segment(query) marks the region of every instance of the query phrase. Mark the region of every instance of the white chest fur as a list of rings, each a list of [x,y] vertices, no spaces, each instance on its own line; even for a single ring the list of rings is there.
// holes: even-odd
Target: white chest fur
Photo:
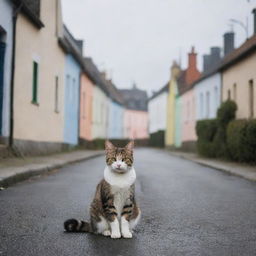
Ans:
[[[104,170],[104,178],[110,185],[115,186],[121,188],[129,188],[135,182],[136,178],[136,173],[134,168],[132,168],[127,172],[123,174],[119,174],[114,172],[109,168],[111,167],[106,166]]]

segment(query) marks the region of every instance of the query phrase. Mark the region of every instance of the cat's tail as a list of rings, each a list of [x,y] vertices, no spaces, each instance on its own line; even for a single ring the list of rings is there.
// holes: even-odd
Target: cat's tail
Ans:
[[[69,219],[64,222],[64,227],[67,232],[84,232],[93,233],[93,230],[91,224],[89,222],[81,221],[74,219]]]

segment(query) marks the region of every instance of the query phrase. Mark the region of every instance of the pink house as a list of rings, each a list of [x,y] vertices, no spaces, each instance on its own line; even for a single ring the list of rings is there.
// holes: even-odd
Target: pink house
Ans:
[[[124,136],[125,138],[134,139],[141,139],[148,138],[148,112],[146,111],[142,111],[126,109],[124,115]]]
[[[146,91],[140,89],[134,84],[132,88],[130,89],[121,89],[120,92],[122,95],[124,99],[126,107],[124,115],[124,136],[125,138],[134,139],[142,139],[147,138],[149,137],[148,128],[148,120],[147,99],[147,95]]]
[[[186,143],[196,141],[197,137],[196,136],[195,126],[196,122],[195,111],[196,108],[195,103],[195,95],[194,90],[192,87],[191,89],[181,96],[182,114],[182,144]]]
[[[88,141],[92,140],[92,112],[93,92],[94,85],[93,83],[85,73],[81,74],[80,95],[80,138]]]
[[[181,111],[182,115],[181,120],[181,135],[182,147],[189,150],[195,148],[196,134],[195,128],[196,124],[196,115],[195,117],[196,106],[195,91],[194,93],[193,83],[200,78],[200,73],[197,68],[197,55],[195,51],[193,46],[191,51],[188,55],[188,68],[182,71],[179,80],[179,94],[181,105]]]

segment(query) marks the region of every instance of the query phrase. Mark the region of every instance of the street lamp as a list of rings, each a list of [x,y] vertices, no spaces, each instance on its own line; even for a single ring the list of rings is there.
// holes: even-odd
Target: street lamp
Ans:
[[[234,23],[239,24],[244,30],[246,34],[246,39],[248,39],[248,19],[247,17],[246,23],[245,25],[242,21],[234,19],[230,19],[231,22]]]

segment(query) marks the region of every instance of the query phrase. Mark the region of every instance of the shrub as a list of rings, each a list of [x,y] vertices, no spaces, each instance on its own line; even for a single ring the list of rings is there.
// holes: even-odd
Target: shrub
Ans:
[[[89,141],[82,139],[81,138],[79,142],[80,146],[81,147],[83,148],[95,150],[96,149],[100,150],[105,148],[105,140],[107,139],[97,138],[95,140]],[[124,147],[130,140],[131,139],[110,139],[110,140],[115,146],[120,147]],[[135,139],[135,147],[146,146],[148,146],[149,142],[149,139]]]
[[[237,120],[230,122],[227,129],[227,147],[229,151],[231,159],[242,162],[251,162],[256,163],[256,120]]]
[[[215,135],[217,128],[217,123],[216,119],[211,119],[213,120],[201,120],[197,122],[196,126],[196,130],[197,136],[201,139],[205,140],[206,141],[213,141],[213,139]]]
[[[150,134],[150,138],[149,142],[150,146],[163,148],[164,146],[165,148],[165,131],[161,130]]]
[[[235,102],[231,100],[228,100],[222,103],[217,111],[217,122],[218,128],[214,138],[214,145],[215,155],[216,157],[227,158],[229,157],[229,152],[227,147],[226,138],[226,131],[228,123],[234,119],[236,114],[237,106]]]
[[[199,154],[208,157],[216,157],[215,149],[214,140],[217,130],[217,120],[215,119],[213,120],[202,120],[197,122],[196,127],[196,132],[198,137],[197,146],[197,150]]]
[[[219,123],[220,126],[226,127],[228,123],[234,119],[235,118],[235,114],[237,109],[237,106],[235,102],[231,100],[226,100],[228,101],[223,102],[217,111],[217,119]]]

